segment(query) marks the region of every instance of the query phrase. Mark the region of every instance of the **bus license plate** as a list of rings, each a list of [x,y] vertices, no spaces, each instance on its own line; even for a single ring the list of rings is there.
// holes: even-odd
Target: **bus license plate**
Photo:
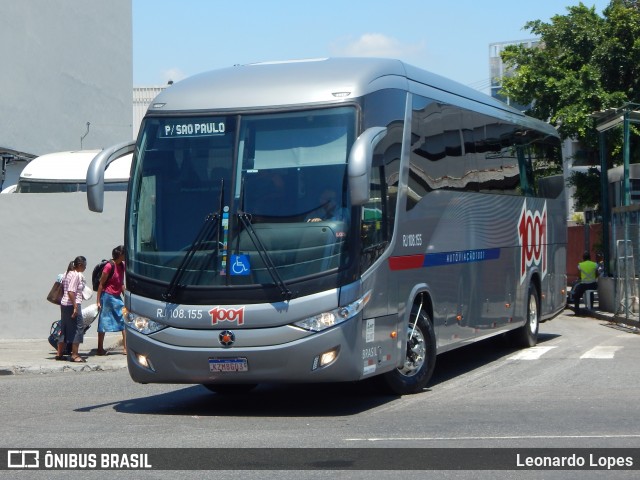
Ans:
[[[248,363],[246,358],[210,358],[209,361],[210,372],[248,372]]]

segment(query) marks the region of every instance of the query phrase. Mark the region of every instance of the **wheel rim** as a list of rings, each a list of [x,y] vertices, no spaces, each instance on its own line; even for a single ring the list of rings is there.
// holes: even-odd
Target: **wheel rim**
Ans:
[[[528,321],[531,334],[535,334],[537,330],[538,326],[538,307],[536,299],[534,295],[530,295],[529,302],[529,316]]]
[[[421,329],[413,324],[409,324],[407,331],[407,353],[403,367],[398,369],[399,373],[405,376],[412,376],[419,372],[425,362],[427,348],[424,335]]]

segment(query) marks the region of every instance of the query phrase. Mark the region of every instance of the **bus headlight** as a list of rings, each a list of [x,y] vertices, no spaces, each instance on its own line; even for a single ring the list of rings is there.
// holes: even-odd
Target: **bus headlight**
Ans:
[[[141,333],[146,334],[150,334],[158,331],[165,328],[167,326],[156,321],[152,320],[147,317],[141,316],[131,312],[127,312],[124,316],[124,319],[127,326]]]
[[[348,305],[304,319],[294,323],[295,326],[311,331],[318,332],[335,326],[355,316],[361,311],[371,298],[371,291],[368,291],[365,295]]]

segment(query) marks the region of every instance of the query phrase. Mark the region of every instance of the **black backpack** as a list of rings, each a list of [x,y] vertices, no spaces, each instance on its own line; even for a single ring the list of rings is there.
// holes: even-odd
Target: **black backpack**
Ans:
[[[115,268],[115,263],[111,260],[107,260],[103,259],[100,263],[95,266],[92,273],[92,289],[97,292],[102,274],[104,268],[107,263],[111,263],[112,268],[106,282],[107,284],[114,272]]]

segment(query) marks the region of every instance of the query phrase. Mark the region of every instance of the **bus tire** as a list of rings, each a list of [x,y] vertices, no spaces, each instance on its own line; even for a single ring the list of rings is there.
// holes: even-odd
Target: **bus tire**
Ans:
[[[219,394],[242,394],[247,393],[256,388],[257,384],[203,384],[203,386],[212,392]]]
[[[395,369],[382,375],[382,379],[386,388],[396,394],[400,395],[418,393],[426,387],[434,371],[436,358],[436,340],[432,323],[427,313],[422,310],[417,314],[418,307],[414,306],[406,333],[407,339],[407,351],[403,366]]]
[[[511,333],[511,337],[513,344],[519,347],[527,348],[535,346],[537,342],[540,321],[540,301],[537,288],[534,284],[530,284],[528,292],[527,304],[526,321],[524,325]]]

